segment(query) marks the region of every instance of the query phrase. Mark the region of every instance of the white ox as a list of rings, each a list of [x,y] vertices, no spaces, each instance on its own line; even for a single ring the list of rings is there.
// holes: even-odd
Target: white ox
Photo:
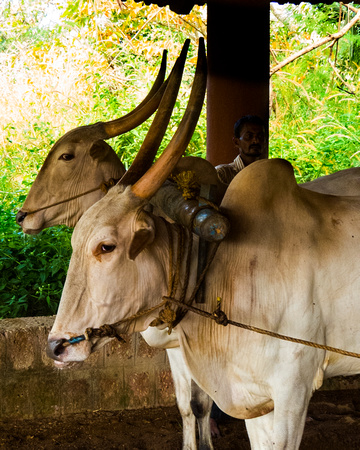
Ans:
[[[196,449],[196,435],[194,410],[198,420],[199,428],[199,440],[201,448],[212,448],[208,420],[212,401],[192,384],[191,376],[186,367],[180,349],[176,330],[169,335],[167,329],[161,330],[150,326],[146,331],[141,333],[147,344],[154,347],[166,349],[171,367],[178,407],[182,417],[183,425],[183,438],[184,448]],[[323,191],[338,195],[353,195],[360,194],[360,168],[350,168],[301,185],[313,191]],[[94,177],[99,183],[105,182],[111,178],[120,178],[123,173],[123,167],[117,156],[113,164],[109,164],[109,156],[112,160],[112,153],[109,152],[97,165],[98,171]],[[30,192],[27,198],[28,204],[33,205],[32,210],[45,205],[41,201],[41,194],[50,190],[45,184],[53,182],[52,171],[44,171],[52,165],[43,166],[43,177],[35,181],[37,189]],[[67,212],[69,207],[66,203],[54,207],[47,216],[49,221],[43,216],[42,228],[61,224],[74,227],[73,216]],[[87,191],[94,186],[93,177],[88,177],[87,164],[74,164],[66,168],[82,169],[77,171],[75,179],[79,186],[74,190],[78,192]],[[77,199],[76,210],[78,217],[82,216],[85,211],[100,197],[101,198],[106,194],[100,190],[96,194],[84,196]],[[55,203],[71,196],[71,191],[68,183],[63,183],[61,191],[54,191],[53,203]],[[30,216],[27,216],[27,227],[30,222]],[[58,158],[52,159],[57,165]],[[114,174],[114,169],[118,169],[117,175]],[[66,220],[71,216],[71,222]],[[81,159],[78,151],[78,160]],[[83,158],[87,157],[86,151]],[[28,231],[24,226],[24,232]]]
[[[206,303],[203,310],[214,311],[218,297],[222,297],[224,310],[230,319],[287,335],[356,352],[360,336],[358,297],[360,286],[358,251],[360,243],[360,198],[325,195],[306,190],[296,184],[291,165],[283,160],[263,160],[252,164],[237,175],[226,192],[222,206],[232,223],[232,231],[219,247],[206,279]],[[82,361],[99,346],[104,338],[94,338],[72,346],[63,347],[64,339],[83,333],[84,329],[121,320],[140,312],[145,313],[135,320],[117,325],[118,332],[144,331],[157,315],[157,311],[145,312],[161,302],[162,296],[167,294],[169,246],[165,224],[161,219],[144,211],[148,196],[153,196],[147,175],[130,187],[117,186],[86,212],[75,228],[72,241],[73,253],[57,317],[49,337],[49,352],[61,367],[71,361]],[[235,417],[245,419],[252,448],[294,449],[299,448],[309,401],[314,390],[320,387],[324,378],[360,372],[360,360],[330,352],[276,339],[231,326],[223,327],[203,317],[189,313],[176,327],[182,353],[192,377],[200,387],[212,397],[222,410]]]
[[[55,203],[76,193],[82,192],[94,186],[94,180],[101,182],[107,181],[110,177],[120,178],[124,171],[123,166],[111,148],[103,141],[94,141],[88,127],[81,127],[82,136],[89,139],[74,139],[74,131],[69,133],[56,144],[50,153],[28,197],[23,209],[19,213],[20,222],[26,232],[35,233],[46,227],[61,223],[73,225],[88,207],[104,194],[100,190],[93,194],[77,199],[76,207],[70,208],[75,214],[70,214],[63,204],[51,208],[50,213],[45,209],[34,215],[26,216],[26,204],[30,210],[38,208],[41,194],[45,203]],[[176,347],[168,353],[172,369],[179,407],[183,417],[184,427],[184,446],[188,448],[195,448],[195,430],[194,421],[189,403],[191,396],[191,378],[183,362],[176,333],[168,336],[166,330],[162,331],[150,327],[143,335],[149,345],[165,348]],[[359,169],[350,169],[325,177],[303,185],[310,189],[338,194],[354,195],[359,192]],[[195,405],[200,427],[200,445],[211,447],[207,419],[211,401],[197,389],[193,389],[193,406]],[[51,191],[51,202],[45,196]],[[63,186],[61,191],[51,186]],[[86,177],[82,176],[86,168]]]

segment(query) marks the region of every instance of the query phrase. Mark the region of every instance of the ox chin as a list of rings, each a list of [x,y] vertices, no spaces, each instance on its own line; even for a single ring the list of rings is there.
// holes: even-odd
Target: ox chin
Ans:
[[[32,235],[36,235],[40,233],[43,229],[44,228],[34,229],[30,228],[22,227],[22,229],[25,234]]]
[[[25,234],[34,235],[38,234],[44,229],[43,222],[37,221],[32,221],[28,220],[27,222],[26,218],[20,225],[21,225],[22,229]]]
[[[58,369],[69,369],[71,368],[82,364],[82,362],[78,362],[72,361],[74,362],[68,362],[54,361],[54,366]]]

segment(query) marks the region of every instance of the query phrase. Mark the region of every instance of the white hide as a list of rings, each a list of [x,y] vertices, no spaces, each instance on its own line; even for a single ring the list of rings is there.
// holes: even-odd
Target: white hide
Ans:
[[[224,310],[230,319],[281,333],[354,351],[360,336],[358,298],[360,283],[358,256],[360,240],[360,198],[326,196],[297,187],[290,165],[282,160],[262,160],[241,171],[231,184],[221,205],[231,221],[232,231],[219,248],[207,278],[205,310],[215,310],[217,296],[222,298]],[[360,362],[356,359],[276,339],[231,326],[223,327],[202,317],[189,313],[177,327],[181,350],[192,377],[202,389],[212,397],[222,410],[235,417],[249,419],[247,425],[253,446],[276,449],[297,449],[300,444],[308,403],[314,389],[320,386],[323,378],[360,373]],[[167,290],[167,246],[165,229],[161,221],[141,211],[143,204],[134,199],[129,189],[122,193],[115,189],[83,215],[72,238],[74,251],[57,318],[50,334],[50,342],[82,332],[84,325],[93,326],[124,318],[158,304]],[[144,316],[130,326],[119,326],[119,332],[145,330],[157,314],[153,313]],[[58,357],[62,362],[71,361],[86,353],[81,343],[68,348]],[[141,235],[144,244],[135,260],[129,259],[134,243]]]

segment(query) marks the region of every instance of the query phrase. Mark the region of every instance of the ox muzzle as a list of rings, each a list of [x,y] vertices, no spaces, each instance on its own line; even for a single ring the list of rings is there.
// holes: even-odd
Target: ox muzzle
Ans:
[[[21,226],[22,226],[23,223],[28,214],[28,213],[21,210],[19,210],[16,216],[16,223]]]
[[[52,340],[49,340],[48,343],[47,350],[46,352],[49,357],[57,361],[61,361],[61,356],[65,353],[67,346],[65,345],[67,341],[67,339],[56,339]]]

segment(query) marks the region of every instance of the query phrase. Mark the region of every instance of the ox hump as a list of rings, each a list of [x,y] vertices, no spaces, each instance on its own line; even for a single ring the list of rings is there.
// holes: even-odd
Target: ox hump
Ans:
[[[287,196],[294,196],[298,187],[294,176],[294,172],[290,163],[282,159],[264,159],[253,163],[240,172],[232,181],[225,195],[222,205],[225,208],[237,202],[244,202],[256,204],[262,208],[274,203],[278,199],[283,199]]]

